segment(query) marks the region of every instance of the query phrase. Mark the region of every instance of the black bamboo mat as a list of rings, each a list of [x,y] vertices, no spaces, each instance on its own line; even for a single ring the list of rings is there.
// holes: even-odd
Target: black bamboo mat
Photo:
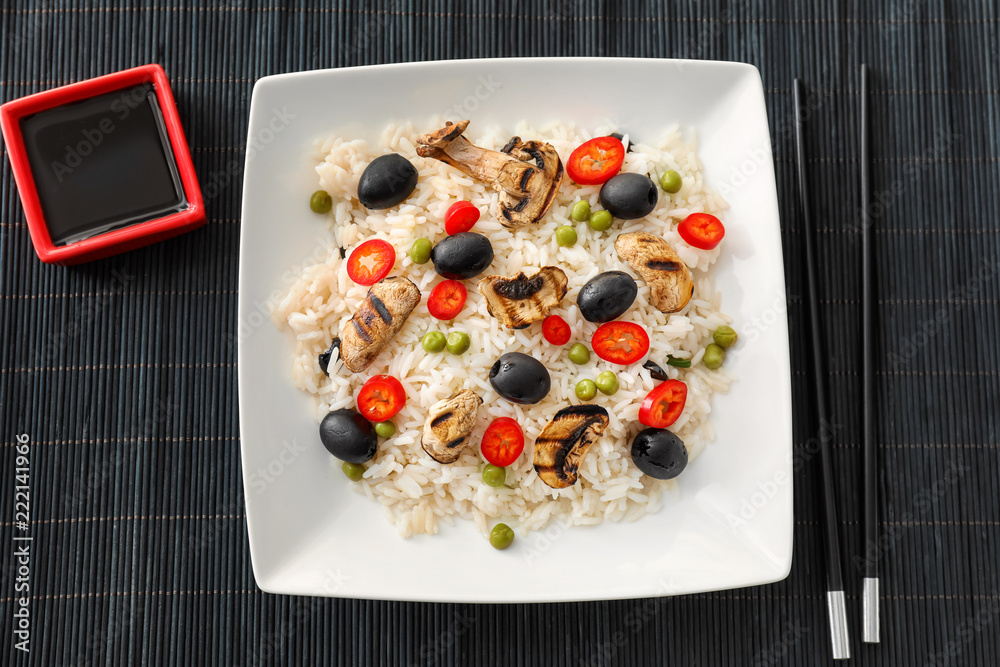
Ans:
[[[801,75],[810,86],[814,110],[808,122],[809,174],[817,218],[832,395],[854,664],[893,665],[1000,665],[1000,394],[998,390],[1000,246],[1000,11],[996,3],[903,0],[898,2],[723,3],[686,0],[653,6],[570,0],[517,2],[337,2],[317,9],[288,2],[260,6],[244,0],[129,3],[19,0],[0,7],[0,101],[139,64],[161,62],[169,76],[207,200],[208,225],[200,231],[132,253],[70,269],[43,265],[34,256],[6,156],[0,167],[0,421],[4,446],[0,464],[0,661],[5,664],[366,665],[809,665],[830,664],[814,466],[796,472],[795,559],[788,580],[766,587],[646,601],[506,606],[435,605],[270,596],[257,590],[251,573],[239,459],[235,344],[241,179],[251,87],[261,75],[306,69],[446,58],[590,55],[723,59],[753,63],[763,76],[777,167],[792,338],[797,447],[804,460],[813,434],[803,345],[802,273],[792,145],[792,78]],[[857,232],[857,70],[862,61],[873,67],[873,184],[878,331],[883,539],[876,549],[883,573],[883,644],[860,644],[860,425],[859,238]],[[15,505],[17,434],[30,437],[30,654],[15,649],[20,576]],[[612,82],[596,82],[589,94],[628,96]]]

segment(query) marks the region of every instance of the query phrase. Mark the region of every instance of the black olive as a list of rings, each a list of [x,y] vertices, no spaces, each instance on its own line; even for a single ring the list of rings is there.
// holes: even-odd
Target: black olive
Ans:
[[[340,337],[334,337],[329,348],[318,355],[318,359],[319,365],[323,373],[329,378],[329,373],[328,369],[334,350],[339,350],[341,342]]]
[[[602,323],[614,320],[627,311],[633,303],[636,297],[638,289],[635,280],[627,273],[620,271],[608,271],[597,275],[588,281],[581,289],[578,295],[577,300],[581,313],[586,320],[596,323]]]
[[[688,462],[688,452],[683,442],[678,436],[666,429],[647,428],[636,435],[631,446],[631,456],[633,461],[642,472],[657,479],[665,480],[677,477],[685,468]]]
[[[609,180],[603,185],[600,191],[600,202],[603,208],[609,211],[615,218],[624,219],[636,219],[648,215],[654,208],[658,200],[658,192],[657,185],[646,175],[634,173],[620,173]]]
[[[417,183],[418,177],[416,168],[404,156],[394,153],[390,153],[376,158],[364,170],[358,184],[358,198],[365,207],[371,209],[386,209],[402,202],[411,194]]]
[[[668,380],[669,378],[665,371],[657,364],[651,360],[647,360],[642,366],[649,371],[651,378],[662,381]]]
[[[607,136],[615,138],[624,143],[624,135],[619,132],[614,132]],[[631,139],[625,147],[627,152],[632,152],[632,142]]]
[[[321,440],[328,451],[337,458],[350,463],[363,463],[373,458],[377,450],[378,440],[376,433],[370,422],[353,410],[345,408],[327,413],[319,427]]]
[[[534,357],[517,352],[503,354],[490,369],[489,380],[494,389],[502,396],[511,402],[523,404],[535,404],[544,399],[549,392],[551,384],[550,376],[544,365]]]
[[[484,271],[493,262],[494,254],[492,246],[488,238],[482,235],[470,232],[462,232],[448,237],[436,244],[431,251],[431,259],[438,274],[449,279],[467,279],[475,277]]]

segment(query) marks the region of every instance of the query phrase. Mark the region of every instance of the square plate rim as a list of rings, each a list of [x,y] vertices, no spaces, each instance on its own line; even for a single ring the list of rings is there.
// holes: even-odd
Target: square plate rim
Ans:
[[[259,538],[255,540],[251,508],[247,505],[247,519],[252,565],[256,581],[263,591],[273,593],[374,599],[440,602],[527,603],[639,598],[704,592],[767,584],[783,580],[790,572],[793,546],[792,482],[790,478],[787,485],[788,513],[783,546],[787,545],[777,567],[768,574],[737,582],[727,582],[717,586],[708,585],[676,592],[627,592],[623,595],[577,596],[569,594],[528,599],[475,599],[462,595],[434,595],[380,594],[370,590],[360,595],[350,591],[335,594],[303,590],[283,584],[274,572],[262,572],[258,567]],[[565,64],[583,66],[589,63],[610,63],[625,65],[632,63],[678,66],[725,68],[751,75],[754,79],[754,90],[768,130],[767,116],[760,73],[754,65],[740,62],[680,59],[583,57],[529,57],[513,58],[457,59],[369,65],[354,67],[319,69],[270,75],[261,78],[254,85],[250,108],[248,137],[254,128],[255,109],[262,101],[263,91],[275,85],[307,78],[353,73],[407,69],[418,70],[449,66],[466,66],[471,63],[486,65],[533,64]],[[775,326],[784,343],[786,373],[781,373],[787,401],[786,410],[789,417],[783,437],[792,445],[790,398],[790,360],[788,356],[788,338],[787,317],[782,314]],[[770,179],[776,226],[780,229],[780,224],[770,131],[764,138],[769,155],[764,166],[765,175]],[[245,238],[241,227],[239,282],[242,296],[247,273]],[[247,431],[246,412],[242,409],[245,389],[242,372],[239,376],[239,419],[241,434]],[[241,436],[241,458],[245,487],[248,471],[246,442]],[[779,261],[776,271],[779,281],[781,299],[785,298],[784,263]],[[246,312],[246,301],[241,295],[238,309],[241,322]],[[244,212],[250,196],[245,187],[241,204]],[[245,177],[250,173],[251,162],[248,150],[245,166]],[[244,350],[243,339],[239,339],[239,356],[242,360]],[[779,243],[778,250],[780,260],[783,250]],[[789,471],[792,451],[788,451]]]

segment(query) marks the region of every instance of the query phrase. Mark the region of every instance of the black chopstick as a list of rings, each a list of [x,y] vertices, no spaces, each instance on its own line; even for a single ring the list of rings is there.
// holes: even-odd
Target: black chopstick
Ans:
[[[829,444],[830,434],[825,383],[825,351],[818,296],[818,275],[813,224],[807,187],[804,136],[804,87],[801,80],[795,78],[794,89],[796,148],[800,201],[805,247],[806,277],[811,339],[811,350],[819,431],[819,453],[822,482],[822,496],[824,516],[823,531],[826,554],[827,584],[827,600],[831,633],[833,659],[848,659],[850,655],[842,570],[838,519],[834,485],[833,464]]]
[[[862,236],[862,330],[863,334],[862,378],[864,515],[863,520],[864,539],[863,544],[866,551],[878,542],[877,448],[874,423],[875,396],[874,391],[874,331],[872,281],[870,195],[869,116],[868,66],[862,63],[860,75],[860,152],[860,193]],[[863,585],[863,642],[879,643],[879,579],[877,558],[864,558]]]

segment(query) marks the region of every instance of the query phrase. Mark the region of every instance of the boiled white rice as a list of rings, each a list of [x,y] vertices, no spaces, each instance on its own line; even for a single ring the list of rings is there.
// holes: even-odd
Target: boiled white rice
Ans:
[[[671,429],[685,441],[692,464],[715,432],[709,419],[712,393],[726,391],[732,379],[724,370],[709,371],[699,363],[714,328],[729,323],[707,271],[721,250],[704,251],[688,246],[676,235],[676,223],[693,211],[720,215],[728,205],[704,185],[694,141],[685,142],[678,127],[669,128],[655,145],[633,145],[622,170],[658,176],[666,168],[678,169],[684,177],[680,193],[662,196],[652,214],[640,220],[616,222],[616,228],[603,234],[568,219],[570,205],[583,197],[597,210],[599,186],[577,186],[567,179],[549,213],[536,226],[511,233],[494,218],[496,195],[490,188],[437,161],[416,156],[415,137],[443,124],[434,118],[418,131],[410,124],[387,127],[377,145],[333,135],[316,143],[318,184],[335,198],[331,224],[336,243],[327,249],[325,259],[305,268],[272,313],[278,327],[287,326],[295,335],[294,384],[314,396],[317,422],[333,409],[354,406],[357,392],[369,376],[386,372],[400,379],[409,397],[405,408],[394,418],[397,434],[381,443],[361,482],[351,486],[380,503],[402,536],[437,532],[440,520],[471,519],[485,535],[498,519],[524,531],[538,530],[555,521],[562,525],[591,525],[604,520],[634,520],[661,507],[664,493],[678,482],[660,482],[642,474],[629,458],[630,439],[643,427],[636,421],[641,400],[657,384],[639,363],[624,369],[596,358],[582,367],[569,362],[565,349],[544,342],[539,324],[517,332],[505,329],[487,314],[485,302],[471,283],[464,311],[450,324],[432,318],[423,299],[391,344],[364,373],[352,374],[338,362],[331,362],[329,379],[320,371],[317,358],[361,303],[368,289],[351,282],[339,251],[368,238],[383,238],[395,247],[398,259],[392,275],[406,275],[426,294],[439,279],[431,265],[414,265],[408,255],[413,239],[423,236],[436,243],[445,237],[443,218],[449,205],[464,198],[485,212],[474,230],[490,238],[496,255],[488,274],[509,275],[554,263],[568,275],[570,291],[555,312],[572,326],[575,341],[589,342],[596,326],[582,319],[575,298],[586,281],[604,270],[632,270],[618,259],[612,244],[617,232],[648,231],[665,237],[694,272],[695,296],[681,313],[666,315],[649,305],[649,291],[640,278],[636,303],[621,319],[640,323],[651,335],[650,357],[690,387],[685,411]],[[555,491],[540,481],[532,465],[532,442],[556,411],[578,401],[574,389],[578,379],[594,378],[605,369],[617,372],[621,387],[614,396],[597,395],[595,402],[608,408],[611,424],[581,463],[577,485]],[[461,388],[473,388],[484,400],[470,449],[451,465],[439,464],[422,451],[420,437],[428,406]],[[407,156],[418,169],[419,184],[405,203],[385,211],[368,211],[354,198],[361,173],[374,157],[391,150]],[[515,405],[499,398],[487,380],[487,372],[499,355],[517,350],[534,355],[551,371],[552,389],[545,400],[533,406]],[[478,441],[487,425],[498,416],[511,416],[524,427],[526,450],[507,470],[507,486],[495,489],[482,482]],[[592,132],[557,122],[537,129],[520,124],[513,133],[553,143],[564,162],[578,144],[616,129],[602,126]],[[428,330],[467,332],[473,343],[463,356],[425,353],[419,341]],[[500,128],[477,128],[473,122],[466,135],[480,147],[498,149],[512,136]],[[574,225],[580,238],[573,248],[560,248],[555,241],[555,229],[564,224]],[[666,355],[692,359],[690,370],[665,366]]]

